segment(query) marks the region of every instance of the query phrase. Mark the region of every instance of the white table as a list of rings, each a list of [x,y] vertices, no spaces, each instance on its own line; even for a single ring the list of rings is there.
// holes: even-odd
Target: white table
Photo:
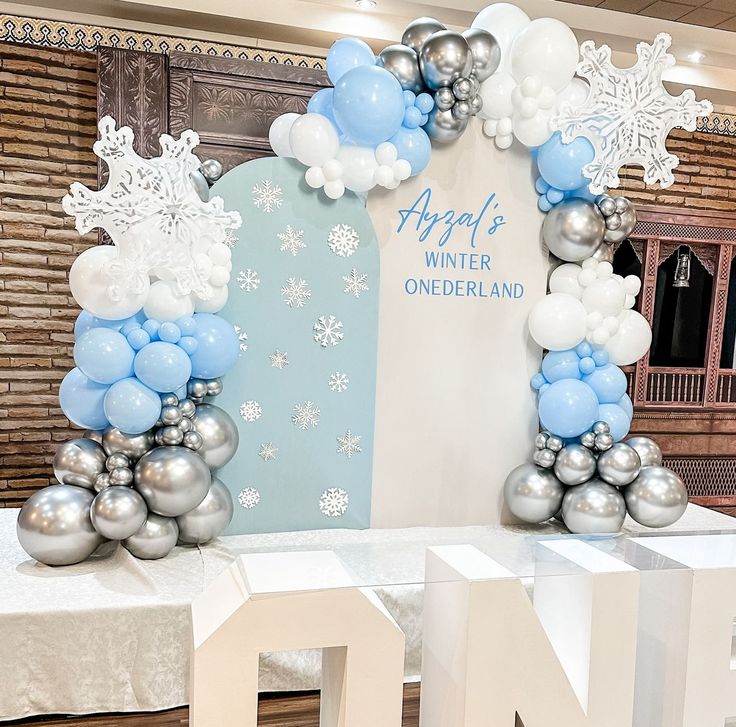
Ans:
[[[44,567],[29,558],[18,545],[15,533],[16,509],[0,509],[0,719],[6,720],[44,714],[161,710],[187,704],[190,639],[190,603],[197,593],[240,554],[249,552],[322,549],[333,549],[361,583],[372,586],[406,634],[407,652],[405,670],[408,681],[418,677],[421,648],[421,612],[425,550],[428,545],[472,543],[518,575],[532,577],[534,537],[564,532],[560,525],[495,527],[415,528],[396,530],[330,530],[225,537],[203,548],[178,548],[161,561],[141,561],[109,543],[99,555],[84,563],[63,568]],[[289,691],[318,688],[318,656],[309,652],[268,654],[262,659],[260,683],[261,691]],[[736,519],[691,504],[683,518],[666,533],[723,530],[736,531]],[[650,531],[627,519],[624,532],[630,535]]]

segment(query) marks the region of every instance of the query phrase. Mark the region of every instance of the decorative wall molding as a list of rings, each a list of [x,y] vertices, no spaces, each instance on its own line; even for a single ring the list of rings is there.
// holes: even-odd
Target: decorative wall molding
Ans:
[[[717,111],[709,116],[699,118],[697,125],[697,132],[726,136],[736,136],[736,114]]]

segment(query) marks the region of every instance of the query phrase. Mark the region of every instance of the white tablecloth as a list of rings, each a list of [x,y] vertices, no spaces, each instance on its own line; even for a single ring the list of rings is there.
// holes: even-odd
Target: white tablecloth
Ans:
[[[190,601],[240,553],[275,550],[334,549],[363,586],[371,584],[407,635],[406,676],[415,679],[420,670],[422,582],[426,546],[430,544],[472,543],[521,576],[532,576],[532,536],[559,533],[558,526],[524,527],[415,528],[399,530],[333,530],[225,537],[204,548],[178,548],[161,561],[139,561],[111,543],[102,548],[108,557],[96,556],[83,564],[62,568],[47,567],[30,560],[17,543],[15,531],[16,509],[0,510],[0,719],[15,719],[37,714],[73,714],[164,709],[187,704],[190,639]],[[261,691],[286,691],[316,688],[319,682],[319,659],[314,652],[267,654],[262,658]],[[691,505],[683,518],[666,532],[736,529],[735,519]],[[626,533],[648,531],[627,519]]]

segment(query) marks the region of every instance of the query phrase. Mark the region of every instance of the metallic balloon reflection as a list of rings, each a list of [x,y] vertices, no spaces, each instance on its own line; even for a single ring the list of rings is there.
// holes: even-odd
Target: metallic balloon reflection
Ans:
[[[419,63],[422,75],[428,87],[435,90],[444,87],[449,87],[460,78],[469,76],[473,66],[473,57],[467,40],[460,34],[453,31],[443,30],[433,34],[425,40],[419,52]]]
[[[435,19],[430,17],[421,17],[414,20],[408,24],[402,35],[401,43],[406,46],[412,49],[415,53],[419,53],[425,41],[433,34],[439,31],[446,30],[446,26]]]
[[[230,416],[222,409],[212,404],[200,404],[191,418],[195,432],[201,436],[202,443],[197,453],[207,464],[212,469],[220,468],[230,461],[237,451],[239,436],[237,426]]]
[[[655,441],[647,437],[641,436],[635,436],[626,440],[626,444],[636,450],[640,458],[642,467],[654,466],[658,466],[662,465],[663,459],[663,454],[661,449]]]
[[[418,94],[424,91],[425,87],[420,71],[418,57],[416,53],[410,47],[400,44],[396,44],[385,47],[378,55],[376,65],[381,66],[394,75],[401,85],[403,90],[408,90]]]
[[[596,472],[596,460],[591,451],[582,445],[573,443],[567,445],[559,451],[554,462],[554,473],[563,484],[570,486],[576,486],[588,481]]]
[[[457,140],[463,133],[467,127],[468,123],[468,118],[458,119],[453,115],[452,110],[441,110],[436,106],[429,114],[428,120],[423,128],[430,138],[441,143],[448,143]]]
[[[602,243],[606,229],[603,216],[596,205],[586,200],[571,197],[553,207],[546,215],[542,229],[543,238],[549,249],[559,259],[569,262],[579,262],[593,255]]]
[[[58,481],[63,484],[79,486],[92,489],[98,475],[105,471],[106,455],[102,447],[95,441],[89,438],[72,439],[60,445],[56,450],[53,461],[54,474]]]
[[[684,513],[687,507],[688,497],[685,485],[676,473],[667,468],[659,466],[643,467],[634,482],[624,489],[624,495],[630,516],[642,525],[654,528],[666,527],[676,522]]]
[[[477,28],[466,29],[462,34],[470,48],[473,61],[473,74],[479,82],[483,82],[497,70],[501,61],[501,49],[495,37],[487,31]]]
[[[115,427],[111,427],[104,431],[102,438],[102,445],[107,455],[111,455],[115,453],[121,453],[126,455],[130,460],[135,461],[139,459],[155,445],[153,433],[149,431],[141,434],[133,435],[125,434]]]
[[[599,476],[606,482],[617,487],[621,487],[629,484],[635,480],[641,470],[641,460],[637,451],[626,443],[619,442],[614,444],[607,450],[601,453],[598,459],[598,468]]]
[[[104,489],[95,497],[91,507],[91,520],[94,527],[102,536],[111,540],[122,540],[134,534],[145,523],[148,511],[145,501],[138,492],[128,487],[111,486]]]
[[[135,557],[146,560],[163,558],[175,547],[178,537],[178,527],[175,518],[163,517],[150,512],[146,520],[136,533],[122,541],[122,545]]]
[[[618,533],[623,525],[626,513],[626,505],[623,496],[618,489],[596,478],[584,484],[570,488],[565,493],[562,504],[562,515],[565,523],[570,531],[577,534],[594,533]]]
[[[232,498],[228,489],[219,479],[213,478],[212,484],[205,498],[198,506],[176,519],[179,530],[179,542],[187,544],[204,544],[218,537],[230,523],[234,510]]]
[[[515,468],[507,477],[504,487],[504,498],[509,509],[514,516],[525,522],[534,523],[540,523],[553,517],[560,508],[565,490],[564,487],[551,470],[538,467],[533,464],[525,463]]]

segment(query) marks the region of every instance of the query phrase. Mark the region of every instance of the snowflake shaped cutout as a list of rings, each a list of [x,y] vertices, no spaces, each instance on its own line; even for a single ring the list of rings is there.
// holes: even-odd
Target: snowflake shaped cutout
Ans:
[[[246,509],[251,509],[255,507],[259,504],[261,497],[259,491],[253,487],[247,487],[242,489],[238,495],[238,500],[241,506]]]
[[[360,442],[363,436],[355,435],[348,429],[342,437],[337,437],[338,446],[337,451],[338,454],[345,454],[348,459],[351,459],[354,454],[362,452]]]
[[[297,404],[293,407],[294,413],[291,418],[292,423],[300,430],[305,431],[310,428],[316,428],[319,422],[321,412],[319,408],[310,401],[306,401],[300,404]]]
[[[598,194],[619,186],[619,169],[626,164],[640,164],[644,169],[644,182],[649,185],[659,181],[663,189],[674,183],[673,169],[679,165],[679,158],[667,151],[666,142],[669,133],[675,126],[694,132],[698,117],[712,113],[713,107],[709,101],[696,101],[694,91],[690,89],[675,97],[668,93],[661,82],[664,71],[675,64],[675,58],[667,52],[672,38],[666,33],[660,33],[651,45],[643,42],[637,45],[637,61],[631,68],[621,69],[613,65],[610,48],[606,45],[597,48],[592,40],[581,44],[581,60],[577,72],[589,81],[591,90],[586,101],[580,106],[563,105],[558,114],[551,122],[551,128],[561,131],[563,141],[568,142],[579,136],[587,138],[595,148],[595,158],[581,170],[590,181],[591,193]]]
[[[278,448],[274,446],[273,442],[266,443],[262,443],[259,449],[258,456],[265,462],[271,461],[276,459],[276,453],[278,452]]]
[[[289,365],[288,354],[277,349],[273,353],[269,355],[270,363],[271,367],[276,368],[282,370]]]
[[[285,231],[277,234],[277,238],[281,241],[280,251],[289,253],[293,256],[297,255],[300,249],[306,248],[306,243],[303,242],[304,230],[295,230],[291,225],[287,225]]]
[[[356,268],[353,268],[349,275],[343,276],[341,277],[345,284],[344,293],[351,294],[357,299],[359,299],[361,294],[368,291],[369,289],[365,282],[369,276],[363,273],[359,273]]]
[[[234,325],[233,327],[239,342],[239,348],[240,352],[245,352],[248,348],[248,337],[246,333],[242,329],[239,325]]]
[[[339,372],[333,372],[328,379],[328,386],[330,390],[337,393],[341,393],[347,390],[349,383],[349,379],[346,374]]]
[[[342,330],[343,326],[342,322],[336,319],[333,314],[328,316],[319,316],[313,327],[314,334],[312,338],[324,348],[331,346],[335,346],[342,341],[344,334]]]
[[[297,279],[293,277],[289,277],[286,283],[280,290],[283,302],[291,308],[302,308],[311,298],[312,293],[308,286],[307,280],[301,279]]]
[[[333,253],[341,257],[348,257],[355,253],[359,245],[359,236],[354,228],[346,224],[337,224],[331,228],[328,238],[328,246]]]
[[[326,516],[334,518],[344,515],[348,509],[349,499],[348,493],[343,488],[328,488],[321,493],[319,500],[319,508],[321,513]]]
[[[246,270],[242,270],[239,272],[236,280],[240,288],[245,292],[251,292],[257,290],[261,281],[258,273],[254,270],[247,268]]]
[[[266,213],[270,213],[277,209],[281,208],[283,203],[282,196],[282,189],[270,180],[263,180],[260,184],[256,184],[252,189],[253,203],[257,208]]]
[[[262,416],[262,407],[257,401],[249,400],[243,403],[240,407],[239,412],[244,421],[250,423],[257,421]]]

